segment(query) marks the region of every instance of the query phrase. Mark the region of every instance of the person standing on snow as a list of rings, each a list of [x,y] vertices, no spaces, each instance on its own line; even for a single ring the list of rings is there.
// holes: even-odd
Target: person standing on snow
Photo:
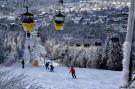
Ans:
[[[49,62],[46,62],[45,66],[47,71],[49,68]]]
[[[23,70],[24,68],[24,63],[25,65],[24,59],[21,61],[22,65]]]
[[[75,72],[75,70],[73,66],[71,66],[69,74],[70,73],[71,73],[74,80],[75,77],[76,78],[77,78]]]

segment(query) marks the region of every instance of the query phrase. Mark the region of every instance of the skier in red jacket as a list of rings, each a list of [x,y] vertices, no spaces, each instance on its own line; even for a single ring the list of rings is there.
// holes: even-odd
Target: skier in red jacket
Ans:
[[[73,66],[71,66],[69,74],[70,73],[71,73],[73,78],[76,78],[75,69],[74,70]]]

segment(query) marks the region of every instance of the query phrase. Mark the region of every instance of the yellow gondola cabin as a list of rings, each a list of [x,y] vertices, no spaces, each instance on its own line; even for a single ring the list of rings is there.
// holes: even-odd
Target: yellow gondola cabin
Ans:
[[[58,31],[63,30],[64,26],[64,24],[65,16],[59,12],[60,13],[55,16],[55,21],[54,26],[56,31],[57,30]]]
[[[30,33],[32,32],[34,25],[34,19],[32,18],[34,18],[32,13],[29,13],[27,9],[27,12],[22,14],[21,17],[22,15],[22,25],[24,30]]]

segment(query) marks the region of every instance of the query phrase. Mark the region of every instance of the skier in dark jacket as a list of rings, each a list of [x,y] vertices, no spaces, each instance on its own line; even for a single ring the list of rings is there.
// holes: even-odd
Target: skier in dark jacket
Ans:
[[[22,65],[23,70],[24,68],[24,63],[25,65],[24,59],[21,61]]]
[[[47,71],[49,68],[49,62],[46,62],[45,66]]]
[[[54,72],[54,66],[52,65],[50,65],[50,72]]]
[[[69,74],[70,73],[71,73],[73,78],[77,78],[75,72],[75,70],[73,66],[71,66]]]

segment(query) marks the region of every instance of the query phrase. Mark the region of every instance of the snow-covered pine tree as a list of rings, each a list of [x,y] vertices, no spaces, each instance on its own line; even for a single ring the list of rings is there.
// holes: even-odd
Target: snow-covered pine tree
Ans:
[[[107,69],[120,71],[121,69],[122,71],[122,57],[123,59],[122,50],[122,45],[121,45],[118,37],[114,37],[110,39],[112,40],[111,41],[109,47],[110,45],[110,48],[108,52],[109,58],[107,61],[106,68],[107,66]]]
[[[110,38],[108,37],[106,41],[105,42],[105,43],[102,48],[102,55],[100,65],[100,69],[106,69],[107,67],[106,68],[107,61],[109,58],[109,53],[108,55],[109,51],[110,48],[109,47],[109,42]]]
[[[73,60],[71,61],[71,65],[78,67],[80,67],[79,60],[78,59],[83,51],[82,47],[75,47],[74,52]]]
[[[94,65],[95,63],[95,68],[99,69],[100,68],[100,64],[102,56],[102,46],[99,46],[96,51],[95,55],[95,59],[94,63],[95,61]]]
[[[122,57],[123,59],[122,50],[122,46],[119,40],[119,37],[113,37],[110,39],[108,38],[105,45],[103,46],[102,57],[101,55],[102,59],[101,57],[100,68],[102,69],[117,70],[118,71],[122,70]]]
[[[87,63],[87,67],[90,68],[95,68],[95,61],[94,63],[95,59],[95,54],[97,49],[94,49],[94,46],[89,47],[91,48],[89,51],[89,55]]]

